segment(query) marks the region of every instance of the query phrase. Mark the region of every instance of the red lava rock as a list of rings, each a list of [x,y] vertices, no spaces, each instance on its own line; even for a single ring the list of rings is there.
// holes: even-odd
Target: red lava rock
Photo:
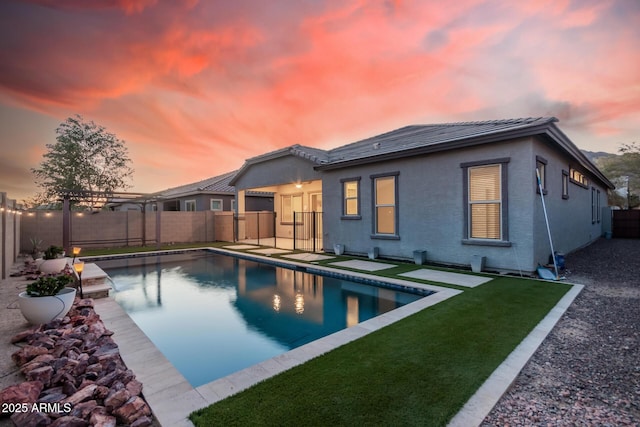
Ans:
[[[97,400],[90,400],[85,402],[80,403],[72,408],[70,415],[84,419],[89,418],[91,413],[98,407]]]
[[[37,326],[30,328],[17,334],[12,337],[10,342],[13,344],[23,341],[35,333],[40,329],[40,326]]]
[[[88,308],[93,308],[94,306],[94,300],[90,298],[87,298],[83,299],[78,299],[75,304],[75,308],[77,309]]]
[[[92,413],[90,420],[90,424],[92,425],[104,427],[116,427],[116,418],[113,416],[97,413]]]
[[[11,356],[12,359],[17,366],[21,366],[30,361],[36,357],[40,355],[47,354],[48,350],[43,347],[37,347],[28,345],[13,353]]]
[[[0,403],[31,403],[35,402],[42,391],[44,386],[42,382],[38,381],[31,381],[25,382],[16,385],[10,386],[0,391]]]
[[[134,396],[129,399],[126,403],[114,411],[116,417],[120,419],[123,423],[127,424],[131,424],[141,417],[148,417],[151,415],[151,411],[146,402],[138,396]]]
[[[132,396],[138,396],[142,392],[143,384],[139,381],[135,379],[130,380],[126,385],[126,389],[130,394]]]
[[[98,385],[93,384],[81,389],[77,392],[71,396],[65,399],[64,403],[70,403],[74,406],[80,403],[93,397],[93,393],[94,393]]]
[[[21,366],[20,370],[22,374],[26,376],[29,372],[33,370],[44,366],[48,366],[56,359],[52,355],[48,354],[43,354],[36,357],[29,362]]]
[[[38,399],[38,403],[57,403],[62,401],[68,397],[68,395],[61,392],[59,393],[49,393],[43,396]]]
[[[81,308],[74,307],[64,319],[31,328],[14,336],[15,342],[27,342],[25,346],[13,354],[12,358],[26,378],[34,380],[0,391],[1,402],[38,404],[40,411],[18,413],[10,418],[15,425],[28,427],[50,425],[61,427],[71,427],[93,425],[108,427],[123,424],[139,427],[147,426],[153,423],[150,409],[141,396],[142,384],[126,366],[120,356],[118,347],[111,337],[113,333],[106,328],[92,307],[92,300],[87,300]],[[64,410],[55,410],[61,406]]]
[[[72,416],[63,416],[54,421],[51,425],[51,427],[85,427],[89,426],[89,422],[81,418]]]
[[[52,420],[45,414],[41,412],[22,412],[13,414],[10,418],[14,425],[18,427],[34,427],[47,426],[51,424]]]
[[[152,425],[153,421],[151,417],[147,416],[142,416],[133,422],[130,426],[131,427],[147,427]]]
[[[123,405],[132,397],[130,393],[125,389],[121,389],[109,394],[104,400],[105,408],[112,410],[120,408]]]
[[[39,368],[31,370],[25,377],[30,381],[39,381],[43,383],[45,387],[50,386],[51,380],[53,373],[53,368],[50,366],[44,366]]]
[[[95,391],[94,396],[98,399],[102,399],[104,400],[108,395],[110,391],[111,390],[107,387],[103,386],[98,386]]]

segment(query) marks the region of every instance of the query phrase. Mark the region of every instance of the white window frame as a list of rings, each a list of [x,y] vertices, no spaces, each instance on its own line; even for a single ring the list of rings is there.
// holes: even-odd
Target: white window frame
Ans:
[[[342,200],[343,198],[342,215],[343,219],[361,219],[360,208],[360,177],[356,178],[347,178],[341,180],[342,186]],[[347,184],[355,184],[356,190],[355,196],[349,195],[347,191]],[[349,212],[347,207],[348,201],[352,201],[355,200],[355,205],[356,213]]]
[[[185,200],[185,211],[196,211],[197,207],[196,200],[194,199],[190,199],[192,200]],[[189,206],[193,206],[193,209],[190,209]]]
[[[223,211],[223,199],[217,199],[211,198],[210,201],[210,210],[213,211]],[[213,206],[214,202],[215,204],[216,202],[220,204],[220,208],[219,209],[215,209]]]
[[[470,167],[468,171],[468,182],[467,184],[469,189],[468,196],[468,213],[469,211],[468,220],[469,221],[468,228],[468,238],[471,239],[494,240],[502,240],[502,185],[501,181],[502,171],[502,164],[492,164],[488,165]],[[490,237],[484,236],[480,237],[472,235],[473,231],[473,216],[472,214],[474,205],[498,205],[498,220],[499,232],[497,237]],[[497,199],[486,199],[472,200],[471,190],[472,180],[472,171],[480,169],[493,168],[497,168],[498,182],[498,187],[497,191],[498,197]]]
[[[536,156],[536,169],[539,171],[542,190],[544,195],[548,194],[547,193],[547,165],[548,161],[540,156]],[[540,192],[537,182],[537,176],[535,182],[537,191]]]
[[[566,200],[567,199],[569,199],[569,188],[570,176],[569,171],[563,170],[562,173],[562,198]]]
[[[398,207],[399,201],[399,189],[398,178],[399,172],[371,175],[370,177],[372,181],[373,222],[372,227],[372,238],[393,239],[399,239],[399,211]],[[393,188],[394,194],[392,203],[378,203],[377,186],[378,180],[393,179]],[[389,207],[393,208],[393,212],[394,230],[391,232],[381,232],[378,228],[378,212],[379,208],[389,208]]]
[[[510,247],[512,244],[509,240],[509,236],[508,197],[509,193],[508,186],[508,177],[510,157],[491,159],[461,163],[462,173],[463,196],[462,201],[464,207],[463,236],[461,243],[465,245],[494,246]],[[474,168],[493,166],[499,166],[500,175],[500,191],[498,194],[500,198],[500,220],[499,224],[500,230],[500,238],[487,238],[469,237],[472,235],[471,220],[472,215],[470,202],[470,170]],[[482,202],[476,199],[476,203]]]

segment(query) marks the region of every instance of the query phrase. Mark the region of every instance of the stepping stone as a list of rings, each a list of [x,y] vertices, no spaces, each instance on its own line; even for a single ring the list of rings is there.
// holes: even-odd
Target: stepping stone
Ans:
[[[266,248],[268,249],[264,249],[250,250],[249,252],[268,255],[290,253],[291,251],[273,248]]]
[[[407,277],[455,285],[473,288],[487,282],[492,280],[492,278],[467,274],[455,273],[437,270],[427,269],[421,269],[405,273],[399,274],[399,276]]]
[[[283,255],[284,258],[288,258],[297,260],[310,261],[317,261],[335,258],[336,257],[324,255],[312,253],[298,253],[300,254]]]
[[[347,261],[343,261],[329,264],[329,265],[334,266],[350,268],[359,270],[368,271],[376,271],[391,268],[397,266],[394,264],[388,264],[384,263],[367,261],[359,260],[351,260]]]

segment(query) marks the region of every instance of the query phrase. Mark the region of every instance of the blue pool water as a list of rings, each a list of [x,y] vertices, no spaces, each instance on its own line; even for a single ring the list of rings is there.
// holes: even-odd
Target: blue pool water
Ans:
[[[203,251],[187,253],[95,261],[113,280],[115,299],[157,347],[194,387],[204,384],[255,364],[322,337],[356,324],[416,300],[423,296],[336,278],[316,275],[239,258]]]

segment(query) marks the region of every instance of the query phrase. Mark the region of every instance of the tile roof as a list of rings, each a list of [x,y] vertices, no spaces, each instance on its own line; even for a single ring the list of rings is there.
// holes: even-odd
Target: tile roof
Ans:
[[[327,170],[433,152],[536,135],[543,135],[554,141],[557,145],[600,179],[608,186],[614,188],[610,182],[597,168],[569,139],[555,124],[559,120],[554,117],[530,117],[510,119],[407,126],[392,131],[328,150],[318,149],[297,144],[248,159],[230,182],[233,184],[251,165],[284,156],[293,155],[309,160],[317,170]]]
[[[234,187],[230,186],[229,182],[237,171],[233,171],[220,175],[216,176],[192,183],[167,189],[159,192],[157,194],[162,197],[177,197],[181,195],[193,194],[198,192],[219,193],[235,193]]]
[[[525,130],[540,126],[544,126],[557,121],[555,117],[539,117],[501,120],[466,122],[408,126],[333,149],[328,151],[328,165],[380,156],[387,154],[396,154],[421,148],[436,147],[449,148],[457,142],[468,141],[475,139],[490,138],[496,142],[503,135],[504,139],[512,138],[514,132]]]

